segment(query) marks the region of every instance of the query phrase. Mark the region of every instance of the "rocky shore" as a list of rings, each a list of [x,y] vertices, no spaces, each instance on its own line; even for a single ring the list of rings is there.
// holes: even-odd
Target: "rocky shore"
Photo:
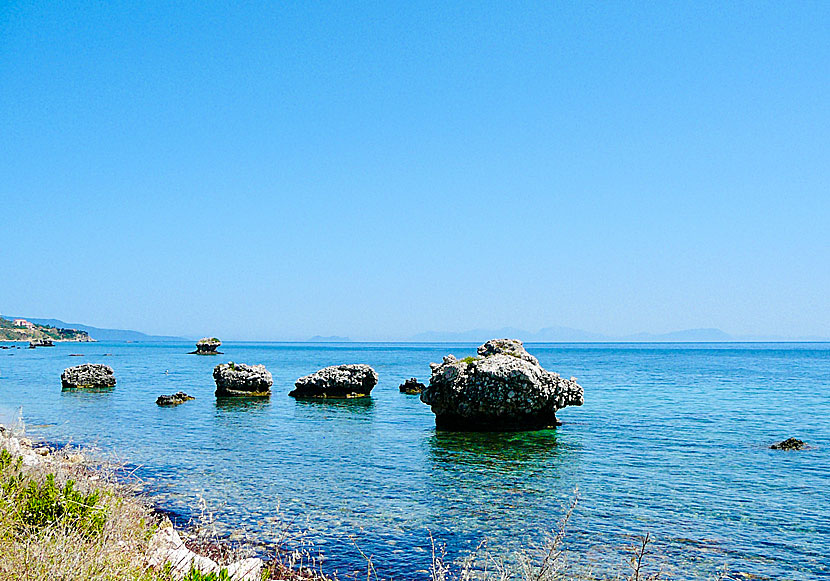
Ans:
[[[195,541],[186,531],[174,528],[170,520],[156,512],[149,503],[127,484],[119,483],[107,466],[91,460],[86,454],[71,448],[58,448],[30,440],[8,426],[0,425],[0,579],[36,581],[59,579],[82,579],[86,581],[121,579],[148,581],[169,581],[223,579],[230,581],[260,581],[274,579],[293,581],[327,579],[310,571],[293,569],[278,558],[270,562],[230,549],[219,538],[209,543]]]

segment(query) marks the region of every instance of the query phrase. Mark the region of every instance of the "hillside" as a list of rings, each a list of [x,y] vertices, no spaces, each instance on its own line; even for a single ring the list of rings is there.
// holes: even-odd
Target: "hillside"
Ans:
[[[0,341],[27,341],[43,339],[49,339],[55,341],[67,341],[84,342],[93,341],[85,331],[61,328],[31,323],[31,327],[21,326],[15,325],[12,320],[0,317]]]

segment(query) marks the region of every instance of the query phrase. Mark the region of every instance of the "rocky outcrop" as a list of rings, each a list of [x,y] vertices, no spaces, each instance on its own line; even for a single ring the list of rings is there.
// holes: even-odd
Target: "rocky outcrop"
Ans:
[[[179,405],[185,402],[190,400],[194,400],[195,398],[185,393],[180,391],[172,395],[161,395],[156,399],[156,404],[160,406],[174,406]]]
[[[54,347],[54,342],[50,339],[35,339],[29,341],[29,347],[27,348],[33,349],[37,347]]]
[[[422,383],[418,382],[417,378],[409,378],[402,384],[399,387],[400,392],[410,395],[417,395],[423,392],[426,386]]]
[[[296,398],[352,398],[369,396],[371,391],[378,382],[378,375],[369,365],[361,364],[352,364],[327,367],[307,376],[299,378],[295,384],[295,389],[288,394]]]
[[[780,450],[803,450],[809,447],[804,441],[794,438],[790,438],[788,439],[771,445],[769,449]]]
[[[199,340],[196,344],[196,351],[190,352],[190,354],[209,355],[217,355],[222,353],[218,351],[218,347],[221,346],[221,341],[217,338],[207,338],[207,337]]]
[[[107,365],[86,363],[81,365],[65,369],[61,376],[62,387],[65,389],[76,388],[108,388],[116,386],[116,380],[114,374],[113,369]]]
[[[583,405],[583,388],[577,384],[575,378],[566,379],[541,367],[535,357],[527,353],[519,340],[491,340],[478,348],[479,357],[470,357],[460,360],[451,355],[444,357],[443,363],[431,363],[432,374],[429,385],[421,395],[421,400],[430,406],[436,417],[436,426],[440,429],[483,431],[533,430],[558,425],[555,412],[567,406]]]
[[[234,396],[270,396],[273,383],[272,374],[262,365],[253,365],[229,363],[217,365],[214,369],[213,374],[216,385],[215,395],[219,397]]]

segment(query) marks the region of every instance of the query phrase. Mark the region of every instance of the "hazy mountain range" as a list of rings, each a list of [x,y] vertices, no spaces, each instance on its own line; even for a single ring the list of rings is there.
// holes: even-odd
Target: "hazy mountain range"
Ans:
[[[811,336],[789,337],[758,335],[732,335],[716,328],[704,328],[688,329],[665,333],[641,333],[626,335],[608,335],[574,328],[557,326],[543,328],[535,332],[512,327],[487,329],[481,328],[461,332],[441,331],[428,331],[405,338],[395,339],[404,342],[451,342],[480,343],[493,338],[517,338],[527,343],[538,342],[707,342],[750,341],[830,341],[830,337]],[[85,331],[94,339],[100,341],[131,341],[142,342],[185,341],[196,340],[192,337],[152,335],[133,330],[101,328],[75,323],[69,323],[56,319],[49,319],[22,317],[2,316],[7,319],[23,318],[37,324]],[[350,342],[351,338],[343,336],[326,336],[317,335],[305,340],[309,342]]]

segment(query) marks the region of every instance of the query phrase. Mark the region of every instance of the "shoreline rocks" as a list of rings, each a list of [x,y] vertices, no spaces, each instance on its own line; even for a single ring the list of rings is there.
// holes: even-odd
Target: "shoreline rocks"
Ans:
[[[215,396],[220,397],[261,397],[270,396],[273,379],[271,373],[262,365],[255,365],[237,364],[231,362],[218,365],[214,368],[213,375],[216,385]]]
[[[116,380],[114,374],[113,369],[107,365],[86,363],[81,365],[72,367],[65,369],[61,376],[62,389],[109,388],[116,386]]]
[[[207,337],[199,340],[196,344],[196,350],[188,354],[209,355],[217,355],[222,353],[218,351],[218,347],[221,346],[221,341],[217,338],[213,337],[209,338]]]
[[[327,367],[309,375],[299,378],[295,384],[295,389],[288,395],[297,398],[328,398],[345,399],[363,397],[367,397],[378,382],[378,376],[374,369],[364,364],[347,364]]]
[[[423,383],[418,382],[417,378],[409,378],[404,383],[399,386],[399,391],[408,395],[417,395],[423,392],[426,387]]]
[[[33,349],[39,347],[54,347],[54,342],[50,339],[35,339],[29,341],[28,349]]]
[[[583,404],[584,390],[576,382],[576,378],[566,379],[541,367],[535,357],[526,352],[521,341],[504,339],[490,340],[478,348],[479,357],[470,357],[460,360],[451,355],[444,357],[443,362],[430,364],[432,371],[429,385],[420,396],[421,401],[429,405],[436,416],[437,429],[469,431],[515,431],[543,429],[559,425],[555,412],[567,406],[578,406]]]
[[[174,406],[179,405],[187,401],[194,400],[196,397],[193,397],[181,391],[171,395],[159,395],[155,403],[160,406]]]

